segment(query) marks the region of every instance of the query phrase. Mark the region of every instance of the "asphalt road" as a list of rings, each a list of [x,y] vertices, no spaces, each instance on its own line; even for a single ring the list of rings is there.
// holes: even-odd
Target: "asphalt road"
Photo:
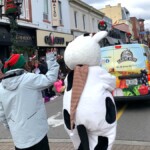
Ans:
[[[117,135],[116,140],[133,141],[135,141],[150,142],[150,102],[135,102],[129,103],[125,102],[127,103],[117,103],[118,119]],[[50,129],[49,130],[48,135],[49,139],[67,139],[69,138],[67,134],[64,129],[62,117],[62,97],[59,97],[53,101],[45,103],[48,119]],[[0,139],[10,139],[11,137],[10,133],[0,124]]]
[[[120,104],[121,106],[126,105],[126,108],[124,112],[118,121],[117,134],[117,135],[116,139],[121,140],[135,141],[139,141],[150,142],[150,102],[145,102],[141,101],[139,102],[135,101],[136,102],[124,103]],[[117,108],[119,108],[118,106]]]

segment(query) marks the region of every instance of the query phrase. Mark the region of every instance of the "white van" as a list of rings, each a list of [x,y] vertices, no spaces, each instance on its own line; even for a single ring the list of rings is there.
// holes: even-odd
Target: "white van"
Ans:
[[[116,81],[116,88],[113,93],[114,97],[116,101],[119,100],[150,100],[150,92],[149,88],[150,82],[150,52],[148,46],[147,46],[143,44],[124,44],[120,45],[109,46],[101,48],[100,48],[102,60],[102,67],[103,67],[112,74],[116,76],[117,80]]]

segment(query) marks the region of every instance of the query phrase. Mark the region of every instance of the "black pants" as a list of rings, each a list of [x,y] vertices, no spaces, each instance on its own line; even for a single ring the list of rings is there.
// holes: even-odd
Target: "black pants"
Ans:
[[[28,148],[20,149],[16,147],[15,146],[15,150],[50,150],[48,142],[47,134],[40,142],[33,146]]]

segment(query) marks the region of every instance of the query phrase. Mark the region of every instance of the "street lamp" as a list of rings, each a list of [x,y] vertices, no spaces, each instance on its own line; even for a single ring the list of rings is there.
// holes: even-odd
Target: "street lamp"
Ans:
[[[13,53],[16,46],[16,31],[18,27],[17,19],[20,19],[21,12],[21,8],[23,1],[24,0],[0,0],[0,15],[1,19],[3,15],[4,16],[8,18],[9,18],[10,25],[10,29],[11,43],[11,49],[12,53]],[[2,7],[5,6],[5,14],[2,14]]]

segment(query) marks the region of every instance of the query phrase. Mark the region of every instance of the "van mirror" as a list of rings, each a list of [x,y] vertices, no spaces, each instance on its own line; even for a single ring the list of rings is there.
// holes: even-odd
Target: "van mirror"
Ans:
[[[145,54],[144,52],[144,56],[147,56],[146,52]]]

